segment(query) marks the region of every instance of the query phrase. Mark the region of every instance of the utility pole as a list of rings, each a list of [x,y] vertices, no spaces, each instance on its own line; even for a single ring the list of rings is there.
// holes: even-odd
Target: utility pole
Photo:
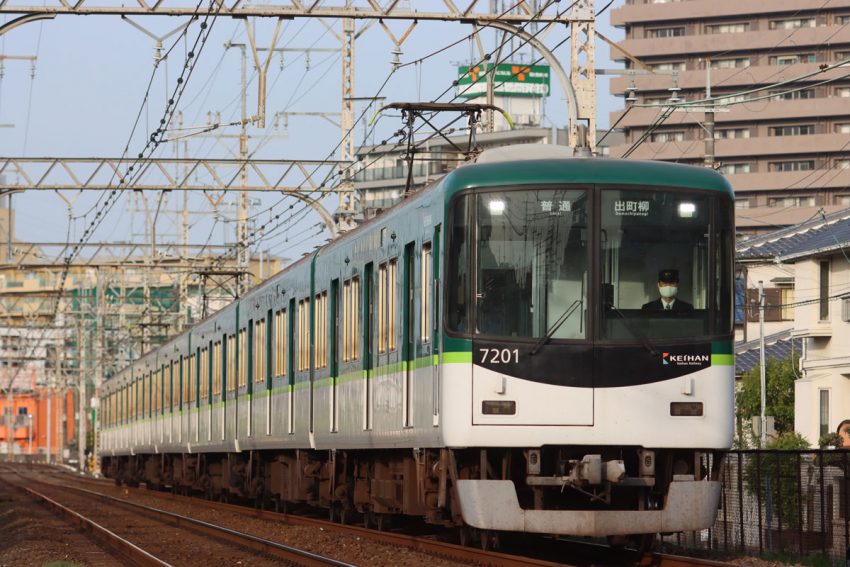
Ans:
[[[704,129],[705,131],[705,148],[704,163],[705,167],[714,169],[715,159],[715,141],[714,136],[715,118],[714,103],[710,101],[711,95],[711,59],[705,58],[706,70],[706,97],[707,101],[705,111]]]
[[[353,130],[355,118],[354,112],[355,82],[354,70],[355,58],[355,20],[351,18],[342,18],[342,45],[341,63],[342,71],[342,100],[340,122],[341,132],[340,161],[350,164],[354,156],[354,141]],[[344,232],[356,227],[354,216],[358,211],[359,201],[355,193],[350,165],[341,165],[342,176],[339,183],[338,192],[339,203],[335,216],[339,233]],[[351,5],[349,0],[346,5]]]
[[[13,431],[13,405],[14,403],[12,377],[10,373],[8,365],[5,369],[7,401],[5,412],[5,418],[7,441],[7,461],[11,462],[13,454],[14,444],[13,440],[14,436]]]
[[[759,280],[758,284],[759,300],[759,325],[760,329],[759,333],[760,339],[760,446],[763,450],[766,445],[767,434],[766,427],[766,383],[765,360],[765,342],[764,329],[765,299],[763,281]]]
[[[78,321],[78,342],[79,358],[77,386],[78,392],[78,415],[76,420],[78,429],[77,433],[78,441],[78,467],[80,472],[84,472],[85,462],[85,436],[86,414],[85,410],[86,398],[86,385],[85,380],[87,368],[87,341],[83,341],[85,332],[82,315],[81,315]],[[82,313],[82,297],[80,303],[80,312]]]

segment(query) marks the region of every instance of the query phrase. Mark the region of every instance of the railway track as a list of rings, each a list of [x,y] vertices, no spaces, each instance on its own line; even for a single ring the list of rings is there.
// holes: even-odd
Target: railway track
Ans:
[[[141,504],[65,483],[61,486],[27,477],[27,482],[50,488],[37,490],[28,486],[21,486],[32,498],[44,503],[91,536],[97,543],[113,552],[115,556],[144,567],[162,567],[171,565],[212,564],[220,561],[222,548],[228,546],[238,548],[238,554],[251,565],[279,565],[281,561],[288,565],[308,567],[353,567],[352,564],[236,530],[165,510]],[[179,527],[179,536],[172,532],[166,537],[158,537],[165,532],[163,525]],[[188,547],[198,551],[188,558],[181,550]],[[119,508],[132,510],[130,516],[117,514]],[[106,502],[110,505],[102,508],[92,498]],[[173,546],[176,538],[184,544],[176,550]],[[60,496],[55,495],[59,488],[63,489]],[[67,500],[75,501],[68,506]],[[142,521],[143,516],[151,521]]]
[[[235,514],[263,521],[310,527],[319,530],[348,535],[388,545],[401,547],[467,564],[513,567],[587,565],[634,565],[642,567],[731,567],[729,563],[704,559],[657,553],[639,555],[633,552],[612,549],[608,546],[588,544],[573,544],[577,548],[584,548],[577,553],[585,558],[577,562],[569,564],[544,558],[526,557],[458,545],[428,537],[420,537],[396,532],[380,531],[298,515],[280,513],[237,504],[225,503],[138,488],[122,487],[121,490],[178,503],[191,502],[222,513]],[[74,478],[80,481],[94,484],[106,489],[115,489],[114,484],[106,479]],[[549,556],[556,555],[563,556],[563,548],[554,550]]]

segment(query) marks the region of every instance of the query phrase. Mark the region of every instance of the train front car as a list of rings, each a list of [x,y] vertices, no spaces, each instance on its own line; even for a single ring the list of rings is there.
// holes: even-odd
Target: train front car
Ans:
[[[445,327],[442,428],[446,445],[455,448],[457,493],[464,522],[476,528],[587,536],[619,536],[703,529],[712,525],[718,504],[720,452],[732,444],[734,409],[732,331],[733,194],[726,180],[711,170],[661,163],[611,160],[572,159],[487,164],[458,169],[446,182],[447,229]]]

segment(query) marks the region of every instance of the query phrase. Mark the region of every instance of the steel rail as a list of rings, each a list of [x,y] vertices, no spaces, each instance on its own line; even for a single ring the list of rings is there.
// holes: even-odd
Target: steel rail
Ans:
[[[70,486],[64,483],[64,487],[128,507],[142,510],[156,516],[164,517],[176,526],[183,527],[187,526],[206,535],[212,536],[257,552],[267,554],[306,567],[355,567],[354,565],[323,556],[301,549],[207,522],[161,509],[141,504],[83,488]]]
[[[169,563],[163,561],[129,541],[119,536],[113,532],[43,494],[28,487],[24,487],[27,493],[36,499],[42,501],[88,533],[97,541],[116,553],[122,555],[141,567],[172,567]]]
[[[166,492],[152,491],[134,487],[123,487],[139,494],[151,495],[171,501],[178,502],[189,500],[202,503],[207,509],[239,514],[248,517],[264,520],[313,527],[368,539],[392,545],[402,546],[412,550],[439,556],[452,560],[463,561],[495,567],[566,567],[567,564],[462,546],[445,542],[398,533],[378,531],[361,527],[336,523],[308,517],[276,512],[234,504],[211,501],[190,496],[183,496]],[[714,560],[658,553],[646,553],[637,561],[636,565],[658,567],[735,567],[735,564]],[[112,482],[106,479],[74,478],[78,481],[114,486]],[[609,546],[599,545],[600,549],[610,550]],[[599,544],[585,544],[592,547]]]

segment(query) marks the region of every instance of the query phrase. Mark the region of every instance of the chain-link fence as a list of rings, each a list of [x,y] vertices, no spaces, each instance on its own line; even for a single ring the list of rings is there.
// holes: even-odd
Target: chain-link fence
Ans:
[[[688,550],[709,550],[732,555],[767,555],[775,553],[792,557],[821,556],[835,565],[845,565],[850,547],[850,495],[847,488],[850,475],[850,450],[799,451],[789,450],[742,450],[728,452],[720,470],[723,487],[720,505],[714,526],[708,530],[663,536],[664,543]]]

